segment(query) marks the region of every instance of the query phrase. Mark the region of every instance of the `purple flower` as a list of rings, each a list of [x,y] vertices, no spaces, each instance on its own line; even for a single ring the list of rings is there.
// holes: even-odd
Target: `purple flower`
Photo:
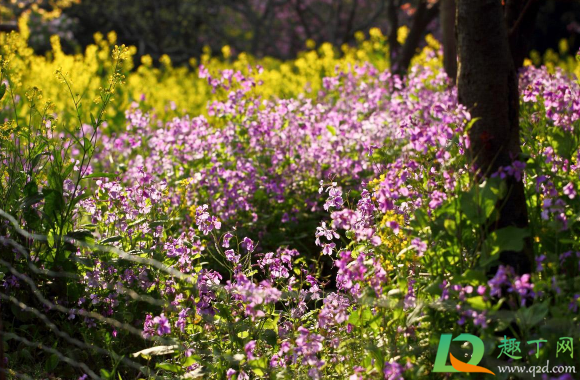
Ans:
[[[290,275],[290,271],[292,268],[292,258],[299,255],[298,251],[294,249],[290,249],[281,247],[275,253],[271,252],[265,254],[262,259],[258,260],[258,264],[262,270],[268,270],[272,279],[281,278],[288,278]]]
[[[536,270],[537,272],[541,272],[543,269],[543,262],[545,261],[546,257],[545,255],[541,255],[535,258],[536,264],[537,265]]]
[[[267,281],[263,281],[258,285],[254,283],[242,273],[237,273],[233,282],[229,281],[225,288],[229,291],[233,298],[245,304],[245,314],[253,319],[258,318],[265,317],[265,313],[261,309],[262,305],[272,304],[278,302],[281,296],[281,291],[274,287]]]
[[[302,326],[301,325],[298,329],[299,336],[296,338],[294,352],[300,357],[302,357],[302,364],[305,365],[315,366],[319,368],[323,366],[324,362],[317,357],[317,353],[322,350],[324,338],[320,335],[311,332]]]
[[[159,316],[158,316],[153,319],[153,323],[157,325],[157,333],[160,337],[161,336],[172,333],[171,332],[171,327],[168,320],[163,313]]]
[[[189,312],[192,309],[188,308],[184,308],[186,309],[181,310],[178,315],[178,319],[176,322],[176,327],[182,332],[184,332],[187,320],[187,316]]]
[[[559,256],[560,265],[563,266],[567,258],[571,257],[572,255],[572,251],[568,251],[563,253]]]
[[[336,244],[334,243],[327,243],[329,244],[324,244],[323,247],[322,253],[325,255],[331,255],[333,251],[333,250],[336,246]]]
[[[447,195],[444,193],[437,190],[434,190],[430,195],[429,208],[431,209],[435,209],[440,206],[443,202],[443,201],[447,199]]]
[[[214,216],[210,216],[209,211],[207,213],[208,205],[204,204],[204,205],[196,209],[196,224],[202,232],[207,235],[211,231],[214,229],[221,229],[221,222]]]
[[[250,341],[244,346],[244,348],[245,352],[248,360],[252,360],[255,359],[254,352],[254,350],[256,346],[256,341],[254,340]]]
[[[404,380],[403,374],[406,370],[410,368],[409,362],[406,366],[404,366],[396,362],[387,362],[384,367],[383,372],[385,380]]]
[[[308,375],[310,379],[317,380],[321,379],[321,375],[319,369],[317,368],[310,368],[308,372]]]
[[[235,369],[229,368],[226,372],[227,379],[230,380],[236,373]]]
[[[578,299],[580,298],[580,294],[575,294],[572,301],[570,303],[568,309],[573,312],[576,313],[578,310]]]
[[[324,305],[319,313],[318,320],[320,328],[327,328],[328,326],[339,325],[346,321],[348,318],[348,308],[350,304],[349,300],[345,297],[337,293],[330,293],[323,301]]]
[[[418,238],[414,238],[411,242],[411,246],[414,247],[418,254],[417,255],[417,256],[422,257],[425,252],[427,249],[427,245],[425,242]]]
[[[514,273],[512,268],[508,266],[507,268],[502,265],[500,265],[495,275],[492,279],[488,281],[488,285],[490,288],[490,295],[495,296],[502,297],[502,288],[507,286],[512,284],[507,276],[512,277]]]
[[[570,199],[574,199],[575,198],[577,194],[575,190],[574,186],[572,182],[569,182],[563,189],[563,193],[569,197]]]
[[[516,277],[511,285],[508,290],[509,292],[513,293],[517,293],[521,298],[521,302],[522,306],[525,306],[526,298],[535,296],[533,290],[534,286],[530,281],[531,276],[528,274],[524,274],[524,275]]]
[[[250,253],[254,251],[255,248],[254,243],[250,238],[246,237],[245,236],[240,245],[248,252]]]
[[[155,332],[153,318],[150,314],[147,314],[145,318],[144,327],[142,332],[143,338],[147,338],[151,337],[155,335]]]
[[[220,284],[222,277],[218,272],[211,270],[204,269],[199,273],[197,282],[199,293],[199,300],[196,304],[197,310],[200,315],[214,315],[215,311],[211,304],[216,298],[213,289]]]
[[[475,311],[471,311],[470,315],[473,319],[473,322],[475,326],[481,326],[482,328],[486,328],[487,326],[487,319],[485,311],[478,313]]]
[[[325,191],[327,191],[329,195],[323,207],[327,212],[331,207],[338,208],[342,208],[343,204],[342,191],[339,187],[335,187],[337,183],[333,182],[331,186]]]
[[[315,240],[316,245],[321,246],[322,244],[320,241],[320,237],[324,237],[328,240],[330,241],[334,238],[338,239],[340,236],[333,229],[329,228],[327,228],[326,223],[327,222],[322,222],[320,226],[316,228],[316,234],[315,232],[316,242]]]
[[[397,236],[400,230],[400,226],[398,222],[394,221],[389,221],[386,223],[387,227],[388,227],[392,229],[394,234]]]
[[[234,263],[238,263],[240,259],[241,256],[238,254],[237,255],[233,249],[229,249],[224,252],[227,260]]]
[[[222,247],[227,248],[229,248],[231,238],[234,237],[232,236],[234,235],[229,232],[228,232],[223,236]]]

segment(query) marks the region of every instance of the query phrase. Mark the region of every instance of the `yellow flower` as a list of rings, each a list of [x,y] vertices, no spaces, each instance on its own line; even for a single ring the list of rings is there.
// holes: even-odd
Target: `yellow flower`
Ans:
[[[230,58],[231,54],[231,50],[230,46],[226,45],[224,46],[223,46],[221,50],[223,55],[224,59],[226,59]]]

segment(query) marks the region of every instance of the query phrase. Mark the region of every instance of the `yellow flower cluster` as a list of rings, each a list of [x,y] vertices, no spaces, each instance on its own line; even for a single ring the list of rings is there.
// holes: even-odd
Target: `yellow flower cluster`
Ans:
[[[3,140],[9,140],[16,127],[15,123],[11,120],[7,120],[4,124],[0,124],[0,141]]]
[[[569,73],[575,73],[580,80],[580,64],[575,60],[574,53],[576,52],[570,52],[570,47],[568,41],[565,39],[561,39],[558,45],[558,51],[549,48],[543,55],[536,51],[532,51],[530,54],[530,58],[525,60],[524,65],[545,65],[552,74],[556,67],[560,68]]]
[[[202,64],[214,75],[225,69],[240,70],[243,74],[252,76],[263,85],[254,88],[255,94],[266,98],[277,97],[288,98],[304,93],[308,96],[315,96],[322,87],[322,77],[335,75],[337,69],[348,70],[369,61],[380,70],[388,68],[388,44],[380,29],[370,29],[370,36],[367,40],[362,33],[357,34],[357,46],[344,45],[338,49],[327,43],[316,47],[313,41],[309,42],[308,49],[292,60],[283,61],[269,57],[257,58],[243,52],[233,59],[230,47],[224,46],[219,55],[213,55],[207,47],[199,60],[191,58],[189,67],[174,67],[169,56],[163,55],[157,66],[150,56],[143,56],[138,67],[134,67],[135,46],[123,49],[124,60],[122,71],[124,84],[118,87],[107,117],[122,119],[125,110],[131,102],[143,102],[161,116],[172,116],[176,113],[204,114],[208,101],[214,100],[220,94],[214,94],[206,79],[198,78],[197,67]],[[27,44],[27,30],[21,27],[21,33],[0,34],[0,56],[9,63],[9,76],[14,93],[23,97],[27,90],[36,87],[40,88],[45,99],[49,99],[60,112],[59,118],[66,124],[70,115],[75,116],[70,92],[58,82],[63,80],[55,77],[55,71],[64,76],[71,86],[74,97],[81,96],[84,111],[96,112],[99,106],[94,104],[94,100],[98,100],[103,88],[109,87],[107,81],[114,73],[114,55],[119,55],[119,51],[113,50],[118,38],[113,31],[107,35],[95,34],[95,42],[81,53],[64,54],[58,36],[51,37],[52,50],[43,56],[35,54]],[[439,66],[437,52],[438,46],[432,37],[428,37],[428,47],[414,60]],[[406,34],[402,27],[399,37],[404,38]],[[254,68],[258,65],[264,69],[259,72]]]
[[[399,214],[395,214],[394,212],[387,212],[383,217],[383,219],[381,223],[381,227],[378,233],[381,238],[383,244],[387,249],[391,253],[395,256],[405,248],[409,245],[407,238],[403,232],[399,230],[396,234],[391,228],[387,227],[387,223],[394,221],[398,223],[398,225],[403,226],[405,225],[405,221],[403,216]],[[401,258],[404,259],[404,256]]]

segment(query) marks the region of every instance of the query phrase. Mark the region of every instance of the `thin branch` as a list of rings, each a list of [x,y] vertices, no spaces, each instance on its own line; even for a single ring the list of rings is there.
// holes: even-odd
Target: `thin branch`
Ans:
[[[518,18],[512,27],[510,28],[508,33],[510,37],[515,34],[530,8],[533,2],[537,1],[535,0],[528,0],[526,4],[520,14]]]
[[[18,24],[15,22],[7,22],[5,23],[0,23],[0,32],[5,32],[18,31]]]

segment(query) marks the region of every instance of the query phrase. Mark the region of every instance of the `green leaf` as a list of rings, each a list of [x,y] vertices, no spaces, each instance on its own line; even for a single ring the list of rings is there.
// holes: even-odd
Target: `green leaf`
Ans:
[[[5,83],[2,83],[0,86],[0,99],[1,101],[4,96],[6,92],[6,88],[7,88]]]
[[[468,122],[464,129],[464,132],[467,133],[480,118],[474,118]]]
[[[44,152],[37,154],[32,160],[31,164],[30,166],[32,171],[36,167],[40,160],[43,155],[49,156],[51,154],[48,152]]]
[[[571,159],[574,150],[576,146],[574,135],[559,128],[553,128],[550,133],[548,137],[549,142],[556,152],[559,155],[567,159]]]
[[[127,227],[130,228],[143,222],[147,220],[145,218],[141,218],[139,219],[138,219],[132,222],[127,224]]]
[[[160,363],[156,364],[156,368],[157,368],[175,373],[179,373],[182,372],[181,367],[175,364],[167,363]]]
[[[268,329],[277,330],[277,326],[280,316],[279,314],[275,314],[272,318],[267,319],[263,326],[264,329]]]
[[[382,350],[374,344],[370,344],[367,348],[368,352],[369,350],[375,362],[375,367],[378,371],[382,371],[382,370],[384,366],[384,358]]]
[[[353,325],[356,326],[362,326],[366,324],[367,322],[372,321],[374,317],[371,311],[367,308],[362,308],[354,311],[350,314],[348,322]]]
[[[442,290],[439,284],[441,283],[434,282],[428,286],[424,289],[424,292],[428,294],[433,296],[437,296],[442,294]],[[398,289],[396,290],[400,292]]]
[[[46,372],[52,372],[57,366],[59,362],[59,358],[58,355],[54,354],[52,354],[45,363],[45,368]]]
[[[267,200],[268,198],[267,194],[266,193],[263,189],[259,189],[254,192],[254,199],[257,201]]]
[[[186,368],[189,367],[197,362],[198,362],[199,358],[197,355],[194,355],[187,357],[182,364],[182,366]]]
[[[516,319],[519,325],[525,330],[531,329],[542,321],[547,315],[549,311],[548,304],[546,301],[541,303],[537,303],[528,308],[520,308],[516,313]]]
[[[63,173],[63,178],[67,178],[72,172],[74,168],[75,164],[74,163],[70,163],[65,169]]]
[[[149,224],[151,228],[154,228],[158,226],[162,226],[166,223],[170,221],[166,219],[167,220],[158,220],[150,222],[150,224]]]
[[[84,229],[80,229],[67,233],[67,235],[66,236],[74,239],[80,241],[86,241],[88,237],[89,238],[93,238],[92,231]]]
[[[353,311],[352,311],[347,322],[354,326],[359,326],[361,325],[360,310],[355,310]]]
[[[516,228],[518,227],[509,226],[492,232],[485,242],[491,256],[494,256],[503,251],[511,251],[518,252],[522,250],[524,246],[524,239],[530,236],[530,232],[526,229]]]
[[[88,152],[92,150],[93,149],[93,145],[90,139],[86,137],[83,138],[83,143],[82,147],[85,152]]]
[[[43,200],[45,196],[42,194],[36,193],[38,194],[31,195],[26,197],[23,201],[20,206],[21,209],[26,209],[38,203]]]
[[[249,364],[253,372],[258,376],[264,376],[266,371],[268,367],[268,360],[266,356],[261,357],[261,358],[249,361]]]
[[[421,320],[423,316],[422,315],[423,305],[422,303],[418,303],[414,310],[408,315],[406,323],[407,327],[409,327],[413,325]]]
[[[110,237],[105,239],[100,242],[100,244],[107,244],[119,241],[121,241],[123,237],[119,235],[115,235],[117,236]]]
[[[64,211],[65,206],[65,202],[63,196],[59,191],[51,189],[43,189],[43,192],[45,200],[44,207],[43,209],[44,213],[50,217],[54,217],[56,215],[60,215],[61,212]]]
[[[265,342],[272,346],[276,346],[277,342],[278,335],[275,330],[271,329],[267,329],[262,332],[261,337]]]
[[[461,194],[460,199],[461,210],[469,221],[477,225],[484,224],[491,215],[495,209],[495,206],[500,196],[500,179],[488,179],[486,182],[478,186],[474,186],[467,192]]]
[[[475,270],[471,269],[467,269],[461,277],[461,283],[465,283],[471,285],[479,285],[484,284],[488,281],[487,280],[485,273],[482,271]]]
[[[454,235],[456,230],[456,223],[455,221],[450,219],[446,219],[444,222],[444,227],[447,232],[452,235]]]
[[[328,131],[333,135],[331,136],[335,136],[337,135],[336,130],[333,126],[329,125],[326,126],[328,127],[326,127]]]
[[[474,297],[471,297],[467,299],[467,301],[470,305],[473,308],[477,310],[484,310],[488,309],[488,302],[485,301],[482,296],[478,296]]]
[[[38,193],[38,186],[35,181],[30,181],[24,186],[23,191],[24,195],[28,197],[39,194]]]
[[[83,177],[84,179],[95,178],[116,178],[117,176],[117,174],[111,173],[97,172],[85,176]]]

